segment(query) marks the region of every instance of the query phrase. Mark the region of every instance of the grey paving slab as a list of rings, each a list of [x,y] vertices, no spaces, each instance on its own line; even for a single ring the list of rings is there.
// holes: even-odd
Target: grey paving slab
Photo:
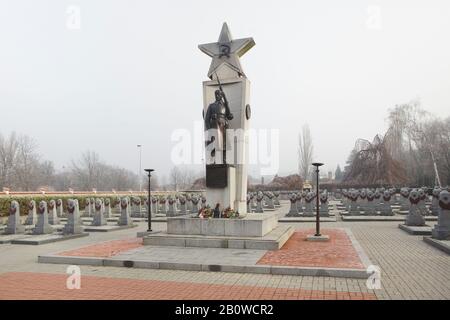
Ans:
[[[342,215],[342,220],[348,222],[361,222],[380,221],[384,222],[389,221],[404,221],[406,217],[402,216],[396,216],[398,215],[390,216],[377,216],[379,215],[373,216],[362,216],[364,215],[356,216]]]
[[[402,230],[412,235],[431,235],[431,231],[433,229],[429,226],[408,226],[404,224],[399,224],[398,227]]]
[[[83,233],[79,234],[72,234],[70,235],[56,234],[31,235],[26,237],[21,238],[17,238],[11,241],[12,244],[33,245],[36,245],[47,244],[47,243],[63,241],[75,239],[75,238],[86,237],[90,235],[87,233]]]
[[[440,240],[434,239],[430,237],[424,237],[423,240],[427,243],[436,248],[450,255],[450,240]]]
[[[315,222],[317,218],[313,217],[286,217],[288,216],[277,219],[280,222]],[[334,216],[329,216],[331,217],[320,217],[320,222],[336,222],[337,220],[338,219]]]
[[[0,234],[0,244],[6,244],[11,243],[12,240],[20,239],[28,237],[30,237],[30,235],[26,234],[18,234],[6,235],[2,234],[1,236]]]
[[[137,225],[125,226],[114,225],[108,224],[110,225],[98,226],[85,226],[84,229],[85,232],[106,232],[117,231],[119,230],[133,228],[137,227]]]
[[[131,260],[131,259],[144,260],[163,262],[178,262],[204,264],[232,264],[253,265],[267,252],[264,250],[235,249],[219,248],[202,248],[180,247],[167,247],[145,246],[140,248],[131,250],[123,254],[114,257],[118,259]]]
[[[162,269],[192,271],[230,272],[300,276],[333,277],[367,278],[368,276],[365,269],[345,269],[335,268],[258,265],[257,262],[267,252],[264,250],[254,250],[246,249],[238,250],[232,249],[165,247],[145,246],[108,258],[82,257],[68,257],[56,255],[45,255],[39,256],[39,262],[46,263],[66,264],[68,263],[84,265],[86,264],[116,267]]]
[[[355,215],[349,216],[351,215],[342,215],[342,219],[343,221],[352,222],[359,221],[357,222],[365,221],[363,222],[376,221],[404,221],[407,217],[403,215],[385,216],[379,216],[377,215],[373,216]],[[427,216],[423,218],[427,221],[437,221],[437,217],[431,216]]]

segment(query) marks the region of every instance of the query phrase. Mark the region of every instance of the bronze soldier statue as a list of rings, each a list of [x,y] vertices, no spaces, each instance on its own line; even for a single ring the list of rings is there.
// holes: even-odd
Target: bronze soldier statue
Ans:
[[[233,115],[230,110],[225,94],[222,89],[215,91],[215,101],[208,106],[206,114],[204,119],[205,123],[205,132],[211,129],[215,129],[215,135],[211,136],[207,136],[207,138],[205,143],[206,147],[215,141],[215,148],[211,152],[211,157],[215,159],[215,155],[216,149],[223,152],[223,163],[226,163],[226,131],[229,126],[229,121],[233,119]]]

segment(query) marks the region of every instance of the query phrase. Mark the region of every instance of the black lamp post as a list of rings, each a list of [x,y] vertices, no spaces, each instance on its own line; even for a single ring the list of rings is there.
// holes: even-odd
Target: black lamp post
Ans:
[[[146,231],[150,232],[152,231],[151,224],[151,172],[155,171],[153,170],[155,169],[144,169],[148,174],[148,230]]]
[[[319,206],[319,167],[323,165],[323,163],[312,163],[312,165],[316,167],[316,232],[315,236],[318,237],[320,237],[321,236],[320,231],[320,225]]]

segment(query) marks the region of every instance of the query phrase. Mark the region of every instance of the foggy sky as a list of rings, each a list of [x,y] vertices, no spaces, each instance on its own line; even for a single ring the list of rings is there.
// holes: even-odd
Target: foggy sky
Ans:
[[[260,129],[280,129],[280,175],[297,171],[297,136],[303,124],[308,123],[313,137],[315,159],[325,163],[325,170],[334,170],[337,164],[343,165],[357,138],[371,139],[378,133],[385,133],[387,109],[419,97],[424,108],[443,118],[450,115],[450,4],[447,0],[349,1],[245,1],[239,0],[203,1],[71,0],[0,0],[0,87],[1,133],[6,136],[13,130],[33,136],[39,144],[39,150],[44,159],[53,160],[58,170],[88,149],[97,151],[104,161],[136,171],[139,165],[137,144],[142,144],[142,167],[154,167],[162,175],[170,170],[171,134],[174,129],[183,128],[193,130],[193,121],[201,121],[202,89],[211,60],[197,48],[197,44],[217,41],[222,23],[226,21],[234,38],[253,37],[257,45],[241,58],[241,64],[251,84],[252,127]],[[67,8],[71,5],[79,6],[81,21],[80,30],[67,28]],[[372,14],[381,9],[380,20]]]

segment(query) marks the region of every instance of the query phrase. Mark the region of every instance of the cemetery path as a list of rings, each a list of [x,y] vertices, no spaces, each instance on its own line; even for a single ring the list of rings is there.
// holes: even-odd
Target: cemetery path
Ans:
[[[188,299],[205,298],[204,292],[210,292],[214,289],[214,294],[229,299],[233,293],[235,298],[282,299],[362,298],[393,299],[450,299],[450,256],[425,243],[420,236],[412,236],[398,228],[398,222],[352,222],[339,221],[320,223],[325,228],[349,228],[356,239],[374,265],[379,266],[381,271],[381,289],[368,289],[364,279],[236,273],[187,271],[88,266],[81,266],[82,283],[92,289],[84,297],[97,297],[95,286],[103,285],[104,290],[108,292],[105,297],[120,299],[133,298],[132,292],[121,295],[119,291],[127,287],[127,283],[131,286],[144,288],[158,285],[163,289],[164,295],[154,295],[157,293],[139,291],[143,297],[158,299],[181,298],[189,292]],[[146,223],[140,223],[138,228],[102,233],[93,233],[87,237],[35,246],[4,244],[0,245],[0,299],[24,298],[64,298],[73,290],[61,289],[67,283],[66,265],[36,263],[39,255],[72,250],[107,241],[134,238],[137,232],[146,230]],[[288,223],[301,230],[314,228],[314,223]],[[154,223],[154,230],[165,230],[165,223]],[[43,292],[44,288],[52,289],[47,297]],[[80,298],[84,295],[80,292],[72,294]],[[45,283],[54,283],[51,288]],[[284,205],[279,210],[286,210]]]
[[[242,299],[259,300],[296,300],[313,299],[336,300],[375,300],[376,296],[370,293],[328,291],[237,285],[224,285],[204,283],[193,283],[173,281],[149,280],[88,276],[83,276],[78,290],[67,290],[66,285],[67,276],[59,274],[31,273],[5,273],[0,276],[2,287],[0,291],[0,299],[23,299],[38,300],[42,299],[59,300],[75,300],[79,299],[106,300],[152,300],[162,299],[169,300],[173,299],[180,300],[192,299],[197,300],[238,300]]]
[[[327,229],[322,229],[322,233],[330,236],[330,241],[324,242],[311,242],[306,240],[307,234],[314,234],[315,230],[311,229],[297,230],[279,251],[268,251],[258,262],[258,264],[294,266],[336,268],[365,269],[364,265],[360,259],[358,254],[344,229]]]

